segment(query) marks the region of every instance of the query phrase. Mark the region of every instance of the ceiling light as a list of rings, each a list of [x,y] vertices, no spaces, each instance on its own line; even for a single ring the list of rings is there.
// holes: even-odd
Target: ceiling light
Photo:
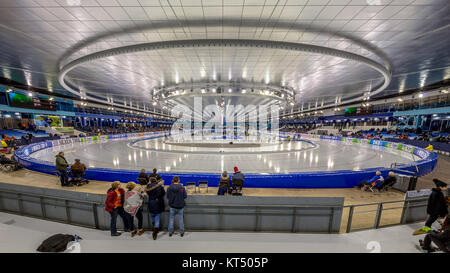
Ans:
[[[205,93],[205,89],[201,89],[201,93]]]
[[[420,98],[424,97],[423,96],[423,94],[421,93],[417,96]]]
[[[216,88],[212,88],[212,92],[215,93],[216,93]]]
[[[156,104],[157,106],[157,102],[155,101],[151,104],[155,106]]]
[[[53,101],[53,97],[50,97],[49,100],[52,101]]]
[[[230,94],[232,92],[232,88],[229,88],[228,91]]]
[[[246,89],[244,89],[243,88],[242,93],[246,93]]]
[[[29,91],[28,96],[31,96],[29,97],[33,96],[32,92],[30,92]]]
[[[400,98],[398,98],[398,101],[400,102],[404,101]]]

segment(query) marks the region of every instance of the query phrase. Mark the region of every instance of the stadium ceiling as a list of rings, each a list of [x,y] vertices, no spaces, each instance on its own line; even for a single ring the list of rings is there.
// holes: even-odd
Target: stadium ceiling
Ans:
[[[188,90],[194,90],[212,103],[217,103],[217,95],[210,90],[232,90],[234,103],[254,104],[284,101],[282,112],[313,109],[399,93],[408,89],[419,88],[450,78],[450,2],[446,0],[172,0],[1,0],[0,5],[0,76],[32,86],[108,104],[137,109],[170,111],[171,105],[162,103],[166,95],[176,95],[171,103],[190,103],[191,99],[182,95]],[[255,92],[242,92],[254,88]]]

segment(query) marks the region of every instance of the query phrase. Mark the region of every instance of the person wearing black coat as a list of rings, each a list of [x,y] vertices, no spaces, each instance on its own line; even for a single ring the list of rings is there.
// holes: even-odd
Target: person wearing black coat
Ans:
[[[163,186],[163,182],[158,183],[155,177],[150,177],[150,184],[147,185],[148,207],[149,212],[152,220],[153,229],[153,233],[152,235],[154,240],[156,240],[159,231],[160,225],[160,216],[162,212],[164,212],[165,208],[164,197],[166,193]]]
[[[427,214],[429,215],[425,224],[424,230],[428,232],[431,230],[431,225],[440,217],[445,217],[448,213],[447,204],[443,192],[447,190],[447,184],[444,182],[437,179],[433,179],[433,181],[436,185],[436,188],[433,188],[428,200],[427,210]]]
[[[144,186],[148,184],[149,182],[149,176],[143,168],[139,174],[137,181],[139,182],[139,184]]]

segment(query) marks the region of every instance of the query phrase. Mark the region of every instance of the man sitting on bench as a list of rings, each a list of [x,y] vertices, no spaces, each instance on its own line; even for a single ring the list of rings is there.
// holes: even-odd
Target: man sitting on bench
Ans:
[[[72,172],[73,176],[73,181],[75,181],[80,182],[82,179],[84,175],[87,168],[86,167],[83,163],[80,162],[80,159],[75,159],[75,162],[72,166],[71,164],[70,171]]]

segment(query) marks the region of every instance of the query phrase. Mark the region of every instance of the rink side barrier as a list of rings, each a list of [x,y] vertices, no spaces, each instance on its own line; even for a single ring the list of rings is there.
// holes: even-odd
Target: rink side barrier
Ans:
[[[380,171],[385,178],[392,169],[375,167],[356,171],[350,170],[293,173],[287,174],[247,174],[244,169],[245,179],[244,187],[259,188],[351,188],[357,185],[363,180],[367,180],[374,176],[376,171]],[[56,170],[53,162],[43,161],[29,156],[31,154],[40,150],[60,145],[82,142],[92,142],[113,139],[125,139],[146,137],[148,139],[163,137],[167,132],[149,132],[141,133],[84,137],[54,140],[37,143],[20,148],[14,154],[21,166],[30,170],[54,175]],[[399,173],[403,171],[416,172],[416,165],[418,169],[418,176],[422,176],[432,172],[436,165],[438,158],[436,154],[421,148],[404,144],[378,140],[362,139],[332,136],[326,136],[303,134],[297,134],[301,139],[309,141],[320,140],[337,141],[347,144],[368,146],[373,145],[400,150],[415,155],[420,158],[415,164],[397,166],[395,171]],[[136,181],[139,174],[138,170],[126,170],[102,168],[90,168],[86,171],[85,178],[90,180],[127,182]],[[217,187],[221,173],[165,173],[160,173],[167,186],[174,176],[178,176],[183,184],[189,182],[208,181],[209,187]],[[282,137],[290,136],[295,140],[293,135],[282,133]]]

